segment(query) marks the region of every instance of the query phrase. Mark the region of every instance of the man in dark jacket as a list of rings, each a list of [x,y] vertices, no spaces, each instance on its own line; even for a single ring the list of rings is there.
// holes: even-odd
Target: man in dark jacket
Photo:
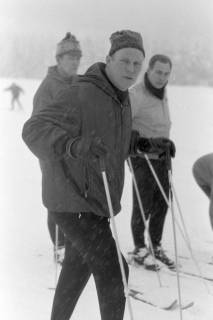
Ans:
[[[40,85],[38,89],[35,94],[33,102],[33,114],[37,113],[40,110],[45,106],[50,105],[54,103],[58,94],[63,90],[69,88],[73,82],[78,70],[82,54],[79,42],[74,35],[68,32],[64,38],[57,44],[56,53],[56,57],[57,65],[49,67],[47,75]],[[54,246],[54,256],[57,261],[61,263],[63,261],[64,253],[64,249],[65,241],[63,232],[56,225],[51,215],[48,211],[48,216],[47,221],[49,233]],[[40,166],[42,167],[44,162],[40,158]]]
[[[42,183],[43,203],[51,213],[53,218],[63,231],[66,238],[65,257],[54,297],[51,320],[69,320],[77,302],[92,273],[94,278],[97,290],[102,320],[119,320],[123,319],[125,300],[124,290],[119,262],[117,257],[116,246],[110,228],[109,215],[105,192],[100,167],[100,158],[104,162],[108,179],[114,214],[118,213],[121,208],[120,203],[124,181],[124,163],[130,147],[132,120],[128,93],[128,89],[136,80],[142,66],[145,55],[141,35],[133,31],[126,30],[112,33],[110,50],[105,63],[97,63],[90,67],[84,76],[79,76],[77,81],[67,90],[60,94],[57,102],[50,106],[46,106],[32,116],[25,124],[23,130],[23,139],[35,155],[43,161],[42,172],[43,179]],[[154,143],[160,142],[143,139],[132,141],[132,149],[148,149]],[[123,257],[126,275],[128,279],[128,267]]]

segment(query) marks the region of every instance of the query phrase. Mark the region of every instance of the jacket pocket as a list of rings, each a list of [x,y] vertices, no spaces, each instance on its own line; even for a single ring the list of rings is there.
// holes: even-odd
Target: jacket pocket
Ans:
[[[87,168],[87,176],[88,180],[87,185],[88,187],[87,192],[88,196],[88,200],[92,206],[96,211],[97,214],[109,217],[110,216],[108,206],[104,184],[102,175],[101,170],[100,170],[98,165],[96,166],[90,166],[90,164]],[[107,169],[106,171],[107,179],[111,198],[113,210],[114,210],[114,214],[117,214],[120,208],[120,203],[118,183],[116,175],[110,174],[109,175]]]
[[[82,160],[73,160],[69,158],[67,159],[65,158],[61,160],[61,166],[66,180],[70,185],[73,190],[79,195],[85,198],[86,198],[87,192],[89,188],[89,184],[87,176],[87,172],[85,164]]]

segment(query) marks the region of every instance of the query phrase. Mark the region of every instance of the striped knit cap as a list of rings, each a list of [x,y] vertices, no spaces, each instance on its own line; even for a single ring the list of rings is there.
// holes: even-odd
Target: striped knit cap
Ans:
[[[74,35],[73,35],[69,32],[67,32],[65,37],[57,44],[56,53],[56,57],[59,56],[69,53],[74,56],[76,56],[80,59],[82,55],[82,53],[79,42]]]

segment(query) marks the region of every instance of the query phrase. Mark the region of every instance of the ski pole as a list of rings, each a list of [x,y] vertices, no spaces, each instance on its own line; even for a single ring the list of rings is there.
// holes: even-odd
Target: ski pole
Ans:
[[[167,197],[163,188],[155,171],[150,161],[150,159],[149,159],[147,154],[145,152],[144,154],[144,158],[145,158],[150,169],[155,179],[162,194],[164,198],[166,203],[167,203],[168,207],[170,207],[169,199]]]
[[[184,233],[175,217],[175,221],[176,223],[190,253],[191,257],[194,262],[199,274],[199,275],[203,282],[204,286],[209,294],[210,292],[210,291],[206,281],[204,278],[198,263],[193,253],[193,252],[188,234],[184,221],[179,202],[174,187],[172,180],[172,175],[170,175],[170,181],[171,187],[174,193],[174,197],[176,201],[179,214],[180,214],[181,219],[184,230]],[[171,206],[167,197],[160,182],[154,169],[146,153],[144,156],[154,177],[163,196],[169,208],[171,209]]]
[[[173,230],[174,240],[175,254],[177,269],[177,274],[176,272],[177,278],[178,297],[179,304],[180,320],[182,320],[183,319],[182,310],[181,293],[180,286],[180,279],[178,265],[177,245],[176,231],[175,226],[175,219],[173,206],[173,202],[171,201],[171,206],[166,196],[166,194],[165,197],[168,203],[168,206],[171,207],[172,214]],[[142,216],[145,219],[144,211],[142,205],[138,188],[137,187],[137,183],[135,177],[135,175],[133,175],[135,183],[135,185],[137,189],[137,193],[138,201],[140,205]],[[130,168],[133,173],[134,174],[131,161],[128,157],[128,163],[129,161]],[[152,171],[154,174],[154,178],[155,176],[158,181],[160,180],[158,178],[152,166]],[[168,161],[169,160],[171,161],[170,157],[167,161],[168,163],[167,166],[169,166],[169,164],[171,169],[171,162],[170,164]],[[161,186],[161,190],[163,191],[164,195],[165,193],[160,183],[159,181],[159,185],[160,186]],[[171,198],[172,200],[172,192],[171,194]],[[145,222],[145,226],[146,228],[146,224]],[[154,255],[154,251],[153,249],[153,253]],[[171,192],[171,187],[170,190]],[[149,236],[149,231],[148,234]]]
[[[145,158],[150,169],[160,190],[169,209],[170,208],[171,210],[171,205],[168,198],[167,197],[163,188],[155,171],[153,167],[147,154],[144,154],[144,158]],[[182,236],[186,243],[187,245],[187,239],[185,237],[184,233],[181,228],[181,226],[180,226],[178,221],[177,221],[175,217],[175,221],[177,225]]]
[[[200,277],[203,281],[204,286],[209,294],[210,294],[210,290],[207,284],[207,282],[204,278],[198,262],[194,255],[193,249],[192,249],[190,240],[186,226],[184,220],[180,204],[174,186],[172,179],[172,176],[170,179],[171,185],[172,191],[173,189],[174,198],[175,198],[178,210],[181,220],[184,230],[186,238],[187,238],[187,242],[186,243],[192,259],[196,267]]]
[[[151,253],[153,257],[155,265],[157,265],[156,259],[155,256],[152,242],[149,230],[147,224],[143,207],[139,191],[135,175],[132,164],[132,163],[130,156],[127,160],[129,165],[132,176],[134,186],[138,202],[140,210],[140,211],[145,228],[146,233],[147,231],[148,240],[151,251]],[[158,280],[160,288],[162,285],[160,277],[159,270],[156,269],[157,273]]]
[[[132,307],[129,294],[129,290],[125,273],[124,265],[121,253],[120,248],[118,237],[117,229],[114,216],[111,198],[109,188],[108,182],[106,174],[105,164],[103,159],[101,159],[100,162],[101,172],[103,180],[106,196],[109,211],[112,224],[112,229],[115,240],[117,253],[121,272],[123,284],[124,286],[124,291],[127,301],[130,317],[131,320],[134,320],[133,314]]]
[[[175,220],[174,209],[173,205],[171,187],[170,190],[170,194],[171,204],[170,204],[156,173],[147,155],[148,154],[144,154],[145,158],[154,177],[166,202],[169,208],[170,207],[171,208],[172,216],[173,232],[174,240],[175,260],[176,260],[177,280],[178,295],[180,314],[180,319],[182,320],[181,294],[180,287],[180,280],[178,263],[177,246],[177,242],[175,224]],[[171,164],[171,160],[170,156],[167,155],[167,160],[168,174],[169,184],[170,182]]]
[[[171,204],[172,222],[173,229],[174,247],[175,255],[176,271],[177,279],[178,297],[179,305],[180,319],[182,320],[183,316],[182,311],[182,304],[181,293],[180,278],[179,269],[178,258],[177,241],[176,232],[175,221],[174,206],[173,199],[173,195],[171,185],[171,159],[170,155],[167,150],[167,157],[166,155],[167,160],[168,176],[169,181],[170,199]]]
[[[160,190],[169,209],[170,208],[171,210],[171,205],[168,198],[167,197],[163,188],[155,171],[151,163],[149,158],[148,158],[147,154],[144,154],[144,156],[151,171]],[[180,226],[178,221],[177,221],[175,217],[175,221],[183,238],[187,244],[187,239],[185,237],[184,233],[181,228],[181,226]]]

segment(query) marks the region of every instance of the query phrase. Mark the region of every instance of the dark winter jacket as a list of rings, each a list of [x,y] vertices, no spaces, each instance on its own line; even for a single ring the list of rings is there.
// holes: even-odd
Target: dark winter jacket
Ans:
[[[52,66],[48,68],[48,72],[46,76],[42,82],[41,83],[36,93],[35,94],[33,101],[33,114],[38,111],[43,107],[48,105],[54,103],[56,98],[60,93],[61,91],[65,89],[69,89],[70,85],[73,83],[75,76],[68,78],[63,77],[58,71],[57,66]]]
[[[99,215],[109,216],[104,187],[100,169],[100,164],[98,160],[84,159],[74,159],[68,156],[64,147],[64,141],[80,136],[80,137],[97,136],[101,138],[109,150],[106,160],[106,171],[108,179],[114,212],[116,215],[120,210],[120,203],[124,182],[124,162],[128,154],[131,132],[131,109],[128,95],[125,102],[121,105],[112,87],[102,71],[104,64],[99,63],[92,66],[84,76],[80,76],[76,82],[67,90],[61,93],[61,97],[58,102],[50,105],[46,105],[41,111],[35,113],[25,124],[23,130],[23,139],[31,150],[42,162],[43,203],[50,210],[61,212],[84,212],[91,211]]]

